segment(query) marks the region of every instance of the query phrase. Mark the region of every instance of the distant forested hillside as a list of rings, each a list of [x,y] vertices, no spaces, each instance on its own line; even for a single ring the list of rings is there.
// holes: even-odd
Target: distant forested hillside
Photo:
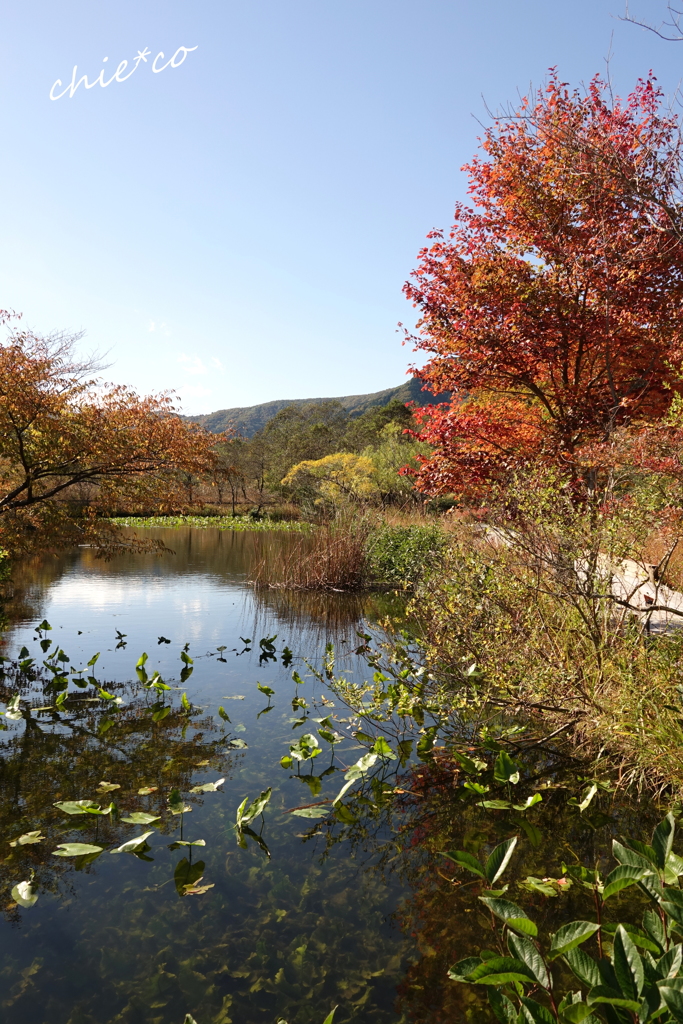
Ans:
[[[183,417],[200,424],[211,432],[218,433],[231,426],[242,436],[251,437],[263,428],[281,410],[290,405],[307,406],[331,401],[337,402],[352,416],[359,416],[371,408],[385,406],[395,399],[404,403],[412,401],[421,406],[446,401],[451,397],[448,393],[436,396],[422,390],[421,382],[415,377],[398,387],[385,390],[376,393],[332,398],[318,398],[295,400],[277,400],[249,407],[226,409],[203,415]]]

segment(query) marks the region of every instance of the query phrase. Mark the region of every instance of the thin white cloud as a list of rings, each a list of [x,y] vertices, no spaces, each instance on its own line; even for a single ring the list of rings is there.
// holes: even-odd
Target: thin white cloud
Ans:
[[[178,355],[178,361],[183,367],[186,373],[194,375],[205,375],[208,371],[206,366],[199,356],[190,356],[184,353]]]
[[[149,333],[153,333],[158,332],[162,334],[166,337],[170,337],[170,332],[167,326],[164,322],[160,323],[151,320],[149,324],[148,331]]]

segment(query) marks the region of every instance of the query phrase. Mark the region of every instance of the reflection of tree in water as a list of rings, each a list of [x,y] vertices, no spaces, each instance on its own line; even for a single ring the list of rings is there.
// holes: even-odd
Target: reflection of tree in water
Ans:
[[[142,830],[120,820],[135,810],[161,817],[152,827],[164,833],[176,828],[179,820],[169,813],[168,795],[175,787],[186,794],[198,765],[224,772],[231,762],[225,755],[225,736],[215,734],[213,719],[173,708],[161,721],[153,722],[150,695],[126,694],[127,704],[118,711],[87,700],[93,691],[86,692],[86,700],[71,697],[65,711],[35,709],[52,703],[43,696],[31,700],[32,709],[25,709],[23,723],[14,724],[0,742],[0,834],[4,840],[2,851],[2,886],[5,891],[34,872],[37,891],[57,891],[75,862],[58,858],[51,853],[58,844],[68,842],[94,843],[105,848],[130,840]],[[118,808],[111,814],[69,816],[53,806],[56,801],[71,801],[89,799],[106,808],[113,799]],[[39,828],[46,838],[43,842],[11,848],[6,841]],[[115,791],[97,791],[102,780],[120,786]],[[138,788],[156,788],[151,794],[138,795]],[[2,689],[0,699],[7,701],[10,692]],[[188,803],[197,802],[197,796],[185,796]]]
[[[203,571],[226,582],[242,582],[247,576],[263,538],[254,533],[212,529],[195,529],[182,527],[171,529],[140,529],[137,534],[144,539],[161,541],[168,549],[160,555],[149,552],[122,554],[106,559],[99,557],[95,549],[81,548],[57,554],[48,553],[26,559],[14,570],[11,581],[2,585],[2,607],[7,620],[11,622],[41,615],[40,608],[50,587],[72,570],[114,577],[136,575],[163,577],[183,576]],[[281,544],[291,542],[291,537],[284,533],[273,533],[264,543]],[[125,529],[124,534],[131,537],[136,533],[133,529]]]
[[[258,635],[260,629],[265,627],[265,615],[263,621],[258,617],[258,612],[273,614],[287,626],[310,631],[312,641],[321,637],[338,644],[343,637],[355,641],[355,630],[365,623],[375,624],[390,616],[397,623],[405,616],[406,596],[395,592],[337,593],[300,590],[270,590],[263,588],[253,592],[257,615],[254,621],[254,635]]]
[[[521,904],[546,935],[569,921],[594,918],[593,896],[575,883],[553,898],[523,886],[524,879],[562,878],[564,864],[615,866],[611,852],[612,839],[623,835],[647,840],[662,814],[650,799],[618,791],[599,794],[584,815],[567,801],[583,789],[582,766],[546,758],[543,754],[529,755],[523,778],[513,792],[519,804],[542,787],[543,800],[529,814],[478,807],[481,796],[462,788],[461,768],[445,752],[408,768],[402,776],[394,777],[395,765],[384,765],[379,774],[359,788],[349,804],[355,823],[330,822],[327,834],[328,849],[340,842],[350,843],[387,880],[398,875],[405,894],[393,916],[405,934],[415,940],[418,956],[412,957],[398,986],[397,1012],[415,1024],[453,1024],[494,1020],[483,986],[461,985],[447,979],[447,970],[457,961],[495,947],[490,918],[477,897],[488,884],[439,855],[450,850],[464,850],[482,861],[499,842],[516,835],[520,839],[504,881],[511,883],[505,897]],[[620,895],[619,920],[639,924],[648,900],[634,888]],[[389,784],[398,791],[395,796],[387,796]],[[506,796],[503,791],[486,794],[492,797]]]
[[[60,579],[67,571],[78,563],[81,557],[81,551],[74,551],[56,555],[33,556],[23,560],[20,567],[16,568],[10,580],[0,584],[0,628],[19,620],[31,619],[40,615],[40,607],[50,586]]]

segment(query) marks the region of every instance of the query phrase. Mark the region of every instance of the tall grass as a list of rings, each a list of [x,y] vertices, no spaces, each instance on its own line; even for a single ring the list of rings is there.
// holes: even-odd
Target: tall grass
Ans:
[[[362,589],[369,581],[367,541],[371,526],[368,520],[341,518],[317,528],[310,536],[303,535],[290,545],[265,547],[253,570],[250,581],[256,588],[350,591]]]

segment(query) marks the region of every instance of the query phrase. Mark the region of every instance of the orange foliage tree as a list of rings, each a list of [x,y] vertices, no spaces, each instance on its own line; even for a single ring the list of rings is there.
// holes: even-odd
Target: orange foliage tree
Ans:
[[[683,333],[683,255],[677,202],[681,143],[676,119],[662,111],[662,99],[652,80],[641,81],[626,101],[614,100],[597,77],[585,93],[571,92],[552,72],[546,87],[523,100],[518,109],[498,117],[483,137],[483,153],[466,166],[473,206],[458,205],[450,235],[434,231],[405,292],[420,311],[416,347],[431,354],[419,375],[434,392],[453,391],[451,404],[421,411],[423,439],[436,447],[418,472],[418,487],[435,494],[485,486],[519,467],[540,460],[564,467],[575,483],[586,473],[578,454],[585,445],[607,444],[616,430],[658,420],[682,387],[675,368],[681,362]]]
[[[93,365],[75,360],[72,339],[46,339],[14,330],[0,347],[0,545],[8,552],[83,542],[116,546],[117,532],[104,518],[114,510],[171,511],[182,507],[185,502],[179,475],[183,472],[201,473],[210,470],[216,437],[177,417],[168,395],[141,398],[127,387],[104,385],[92,377]],[[8,314],[0,314],[0,322],[8,320]]]

